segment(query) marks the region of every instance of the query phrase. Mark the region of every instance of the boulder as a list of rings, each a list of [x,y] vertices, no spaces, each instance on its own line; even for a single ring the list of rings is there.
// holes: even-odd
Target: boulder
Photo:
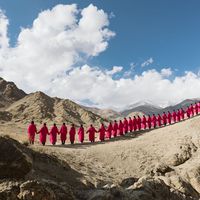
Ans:
[[[27,173],[29,173],[32,168],[32,161],[31,156],[28,155],[21,144],[14,140],[10,138],[4,137],[0,137],[0,179],[5,178],[14,178],[18,179],[20,178],[24,178]]]

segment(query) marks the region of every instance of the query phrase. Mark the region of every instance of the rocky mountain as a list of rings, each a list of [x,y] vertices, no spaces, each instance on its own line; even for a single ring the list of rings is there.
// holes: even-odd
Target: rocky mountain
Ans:
[[[3,79],[0,76],[0,108],[3,108],[10,105],[12,103],[26,96],[26,93],[22,90],[17,88],[17,86],[12,82],[8,82]]]
[[[163,108],[158,107],[148,103],[143,103],[145,104],[134,104],[128,107],[130,108],[121,112],[121,113],[123,116],[127,116],[131,114],[132,113],[138,112],[146,115],[150,114],[151,116],[154,112],[155,113],[161,112],[159,111]]]
[[[66,99],[52,98],[45,94],[41,92],[36,92],[30,94],[19,100],[14,103],[7,108],[5,111],[12,114],[12,119],[17,122],[19,121],[26,123],[30,122],[30,120],[34,120],[38,122],[55,122],[61,124],[62,122],[73,123],[76,125],[80,125],[81,124],[86,125],[93,124],[98,125],[102,122],[106,120],[99,116],[83,108],[79,105],[71,101]]]
[[[115,119],[123,118],[124,116],[119,112],[115,111],[111,109],[101,109],[93,107],[88,107],[84,106],[82,107],[90,111],[103,117],[104,118],[112,120]]]
[[[68,123],[73,123],[77,125],[83,124],[88,126],[90,124],[98,125],[102,122],[108,122],[104,118],[85,109],[81,106],[67,99],[53,98],[41,92],[37,92],[29,94],[28,95],[23,91],[17,88],[17,86],[12,82],[8,82],[1,78],[0,79],[0,120],[6,121],[10,121],[28,123],[32,120],[39,122],[51,122],[51,123],[55,122],[59,124],[64,122]]]

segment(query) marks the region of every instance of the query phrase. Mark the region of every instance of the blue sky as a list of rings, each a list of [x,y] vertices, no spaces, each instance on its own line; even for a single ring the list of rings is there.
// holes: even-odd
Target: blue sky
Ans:
[[[11,44],[14,45],[20,31],[20,27],[24,27],[31,26],[33,21],[37,16],[40,11],[51,8],[58,4],[69,4],[74,3],[78,4],[79,8],[83,8],[92,3],[109,14],[113,13],[114,17],[110,19],[110,29],[114,31],[116,35],[109,43],[109,48],[97,57],[90,60],[87,62],[106,68],[110,68],[114,65],[121,65],[128,69],[131,63],[137,64],[135,69],[137,73],[143,71],[140,67],[141,63],[152,57],[154,61],[153,66],[156,68],[169,67],[180,70],[176,73],[182,73],[186,70],[198,71],[200,67],[200,58],[199,54],[200,50],[200,28],[199,24],[200,18],[200,2],[197,0],[186,1],[188,0],[150,0],[134,0],[116,1],[112,0],[108,1],[103,0],[89,1],[88,0],[80,1],[37,0],[18,0],[20,1],[7,0],[3,1],[1,0],[0,3],[1,8],[6,11],[6,14],[10,20],[9,33],[11,40]]]
[[[174,104],[184,99],[200,97],[200,28],[199,24],[200,18],[200,0],[126,0],[122,1],[112,0],[73,0],[66,1],[50,0],[0,0],[0,17],[0,66],[0,76],[8,80],[14,81],[17,85],[27,92],[33,92],[37,90],[41,90],[52,96],[56,96],[64,98],[69,98],[79,103],[86,103],[99,107],[120,108],[130,105],[139,101],[148,101],[160,106],[166,106]],[[77,3],[77,8],[71,5]]]

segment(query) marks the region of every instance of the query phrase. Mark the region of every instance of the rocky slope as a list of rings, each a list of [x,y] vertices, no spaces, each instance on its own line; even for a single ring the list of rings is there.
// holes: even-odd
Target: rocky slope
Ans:
[[[41,92],[35,92],[37,93],[32,93],[17,101],[11,105],[5,111],[12,114],[12,119],[16,122],[20,122],[27,123],[34,119],[37,122],[55,122],[59,124],[65,122],[69,124],[73,123],[77,125],[83,124],[86,125],[93,124],[98,125],[102,122],[105,122],[106,120],[95,114],[89,111],[84,109],[80,106],[72,101],[56,98],[52,98]]]

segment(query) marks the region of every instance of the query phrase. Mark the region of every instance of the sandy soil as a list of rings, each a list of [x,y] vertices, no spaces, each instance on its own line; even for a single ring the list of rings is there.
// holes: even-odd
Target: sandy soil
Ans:
[[[199,146],[200,132],[200,116],[198,116],[173,125],[149,131],[142,131],[136,135],[135,133],[130,133],[123,137],[119,137],[103,143],[97,142],[95,144],[91,144],[87,141],[83,144],[70,145],[68,142],[65,146],[60,145],[52,146],[48,143],[45,147],[41,146],[37,141],[35,145],[29,147],[35,150],[57,156],[59,158],[66,161],[71,167],[85,176],[85,178],[97,185],[101,182],[109,183],[118,183],[122,180],[128,177],[140,177],[151,172],[155,168],[158,163],[165,163],[173,165],[176,170],[176,173],[184,173],[183,167],[186,170],[194,162],[198,162],[199,158],[199,152],[192,152],[188,159],[184,160],[183,163],[177,165],[173,164],[173,157],[181,152],[183,148],[188,145],[194,144],[194,146]],[[26,126],[21,124],[16,125],[7,123],[8,124],[1,124],[0,129],[0,134],[9,134],[14,138],[22,142],[26,141]],[[38,142],[38,135],[36,139]]]

